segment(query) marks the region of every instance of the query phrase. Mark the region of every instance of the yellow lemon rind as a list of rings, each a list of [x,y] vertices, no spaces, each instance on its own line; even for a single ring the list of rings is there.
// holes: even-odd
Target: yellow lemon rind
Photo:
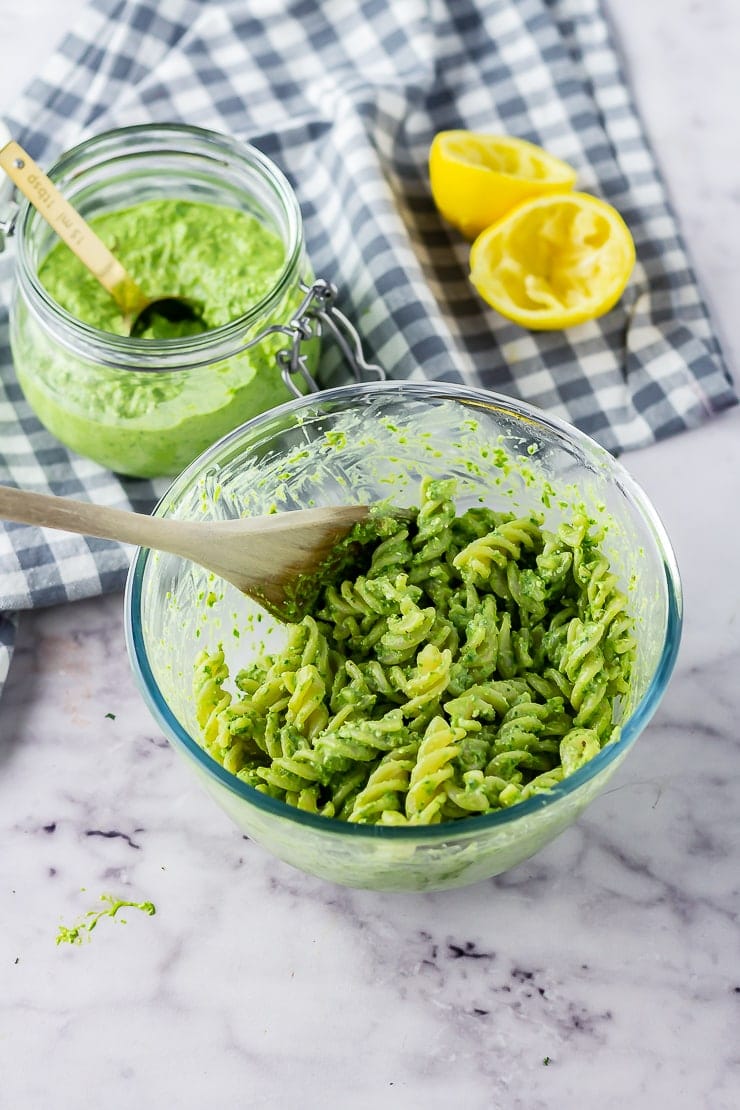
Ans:
[[[477,132],[457,130],[438,133],[431,144],[429,159],[430,184],[434,201],[441,214],[467,238],[471,240],[521,202],[531,197],[571,191],[575,184],[577,172],[572,166],[533,143],[511,136],[489,135]],[[502,148],[515,153],[525,151],[546,166],[547,176],[531,177],[468,160],[454,149],[454,141],[470,143],[472,147]]]
[[[586,193],[573,192],[563,196],[544,196],[526,199],[481,233],[472,245],[470,253],[470,280],[482,298],[504,317],[531,330],[562,330],[600,317],[612,309],[621,297],[630,279],[636,260],[634,241],[627,225],[618,211],[606,201]],[[596,210],[608,220],[613,233],[617,235],[623,252],[623,260],[607,288],[601,287],[597,296],[573,308],[556,310],[542,309],[532,310],[519,306],[509,298],[497,296],[491,288],[489,270],[484,261],[486,248],[490,242],[532,210],[561,203],[573,203]]]

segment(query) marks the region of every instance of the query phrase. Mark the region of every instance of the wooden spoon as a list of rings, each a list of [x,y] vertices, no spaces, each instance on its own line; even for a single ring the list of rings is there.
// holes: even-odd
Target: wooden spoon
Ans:
[[[283,617],[296,615],[295,588],[299,580],[327,566],[337,543],[346,536],[352,525],[368,517],[369,507],[360,505],[337,506],[279,513],[274,515],[214,522],[199,522],[160,518],[60,497],[30,492],[0,485],[0,519],[35,525],[134,544],[171,553],[196,563],[229,582],[277,615]]]
[[[0,166],[19,189],[90,272],[108,292],[121,310],[128,333],[135,337],[142,336],[155,314],[170,321],[197,320],[199,316],[194,307],[184,298],[170,296],[153,298],[147,295],[77,211],[69,203],[40,168],[17,142],[11,140],[0,148]]]

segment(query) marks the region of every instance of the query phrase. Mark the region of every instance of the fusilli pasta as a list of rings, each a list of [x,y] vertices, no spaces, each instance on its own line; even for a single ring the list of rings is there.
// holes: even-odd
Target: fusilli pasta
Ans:
[[[585,515],[576,515],[553,532],[544,528],[541,514],[514,515],[479,507],[455,516],[454,481],[425,479],[421,484],[419,509],[414,518],[395,525],[385,517],[380,540],[364,554],[363,573],[323,588],[313,614],[288,627],[287,646],[236,674],[234,693],[224,689],[229,673],[223,650],[200,654],[195,661],[194,697],[201,742],[211,756],[253,788],[313,813],[352,822],[411,826],[469,817],[510,806],[562,782],[619,735],[619,702],[628,692],[636,645],[626,599],[600,545],[604,538]]]

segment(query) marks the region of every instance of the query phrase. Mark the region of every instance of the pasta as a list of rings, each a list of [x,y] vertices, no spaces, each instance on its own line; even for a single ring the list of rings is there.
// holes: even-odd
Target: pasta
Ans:
[[[602,549],[603,533],[582,513],[549,532],[537,512],[519,515],[478,508],[455,515],[455,481],[426,479],[421,482],[419,509],[412,520],[384,518],[377,542],[366,551],[357,577],[323,587],[313,613],[287,628],[287,646],[236,674],[234,692],[224,688],[230,675],[222,649],[200,653],[195,662],[194,692],[201,745],[223,766],[253,788],[309,812],[354,823],[414,826],[470,817],[505,808],[549,789],[573,773],[619,735],[619,708],[629,689],[635,650],[634,628],[625,597]]]

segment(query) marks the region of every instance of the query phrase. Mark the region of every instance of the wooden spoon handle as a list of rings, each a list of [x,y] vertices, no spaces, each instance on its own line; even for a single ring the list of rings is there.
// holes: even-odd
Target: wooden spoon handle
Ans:
[[[35,493],[7,486],[0,486],[0,519],[51,528],[165,550],[180,554],[183,545],[178,542],[179,532],[178,522],[161,520],[147,515],[51,495]]]
[[[59,236],[114,299],[125,316],[134,316],[148,303],[148,299],[131,276],[92,229],[62,195],[50,180],[17,142],[11,140],[0,149],[0,166]]]
[[[328,552],[333,543],[355,523],[368,515],[368,507],[356,505],[309,509],[247,519],[236,519],[214,522],[165,519],[55,496],[30,492],[0,485],[0,519],[51,528],[148,547],[188,559],[223,577],[246,592],[272,583],[277,585],[276,598],[282,597],[282,585]]]

